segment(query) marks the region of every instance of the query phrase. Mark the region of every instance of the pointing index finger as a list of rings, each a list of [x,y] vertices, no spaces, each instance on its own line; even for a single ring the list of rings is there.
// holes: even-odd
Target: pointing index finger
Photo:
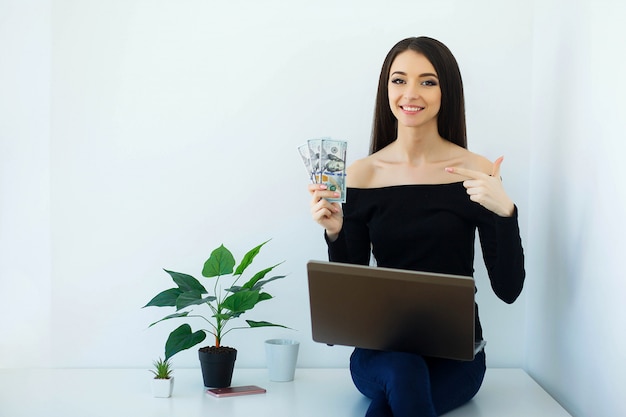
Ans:
[[[497,177],[495,178],[500,178],[500,167],[503,161],[504,157],[502,156],[500,156],[494,163],[493,171],[492,172],[492,176]]]
[[[482,172],[468,169],[459,167],[447,167],[446,166],[445,171],[449,173],[456,174],[467,177],[468,178],[474,179],[478,179],[486,177],[488,177],[488,175]]]

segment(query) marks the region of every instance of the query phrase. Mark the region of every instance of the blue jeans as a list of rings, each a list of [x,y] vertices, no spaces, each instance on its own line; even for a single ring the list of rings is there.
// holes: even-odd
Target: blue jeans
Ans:
[[[484,351],[479,352],[472,361],[463,361],[426,357],[409,353],[380,351],[356,348],[350,357],[350,367],[352,378],[358,390],[372,400],[365,417],[436,417],[460,406],[469,401],[478,391],[482,383],[486,368]]]

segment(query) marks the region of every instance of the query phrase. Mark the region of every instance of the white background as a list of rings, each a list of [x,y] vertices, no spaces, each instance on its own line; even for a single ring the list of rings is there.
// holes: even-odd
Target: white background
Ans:
[[[279,271],[290,275],[266,288],[276,298],[260,305],[246,318],[279,322],[297,330],[255,329],[230,333],[224,342],[239,348],[237,367],[264,367],[263,339],[288,336],[301,341],[299,367],[346,367],[350,348],[320,346],[310,340],[305,261],[327,257],[321,231],[309,218],[306,174],[295,148],[310,137],[330,136],[349,141],[349,160],[366,156],[378,73],[388,49],[403,37],[425,35],[444,41],[457,57],[464,77],[470,149],[491,159],[505,155],[502,172],[507,190],[519,206],[528,275],[525,293],[512,307],[493,297],[479,256],[476,264],[479,304],[488,345],[488,365],[524,367],[575,416],[624,415],[618,394],[626,387],[621,353],[626,346],[620,319],[626,312],[622,302],[626,289],[616,258],[624,251],[624,226],[618,221],[626,206],[625,189],[616,172],[624,149],[624,62],[623,53],[625,8],[619,1],[574,2],[562,1],[345,1],[135,1],[5,0],[0,3],[0,295],[0,367],[147,367],[162,351],[168,332],[180,323],[168,321],[147,330],[147,325],[171,311],[156,308],[140,309],[156,293],[171,286],[163,267],[199,276],[202,264],[212,249],[223,242],[239,258],[251,247],[272,237],[255,262],[259,268],[285,260]],[[195,348],[174,357],[176,367],[197,367]]]

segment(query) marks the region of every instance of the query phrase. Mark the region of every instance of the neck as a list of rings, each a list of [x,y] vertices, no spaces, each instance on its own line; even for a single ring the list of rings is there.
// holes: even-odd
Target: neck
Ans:
[[[396,150],[399,154],[399,157],[408,161],[415,161],[419,160],[426,161],[434,158],[437,159],[437,155],[445,148],[447,141],[440,137],[436,130],[430,129],[404,128],[399,128],[397,138],[395,142]]]

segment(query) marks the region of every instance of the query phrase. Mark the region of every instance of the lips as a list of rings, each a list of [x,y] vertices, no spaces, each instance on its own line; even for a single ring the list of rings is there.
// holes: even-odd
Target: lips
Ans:
[[[414,106],[410,106],[404,105],[406,106],[400,106],[404,111],[409,112],[416,112],[420,111],[424,109],[423,107]]]

